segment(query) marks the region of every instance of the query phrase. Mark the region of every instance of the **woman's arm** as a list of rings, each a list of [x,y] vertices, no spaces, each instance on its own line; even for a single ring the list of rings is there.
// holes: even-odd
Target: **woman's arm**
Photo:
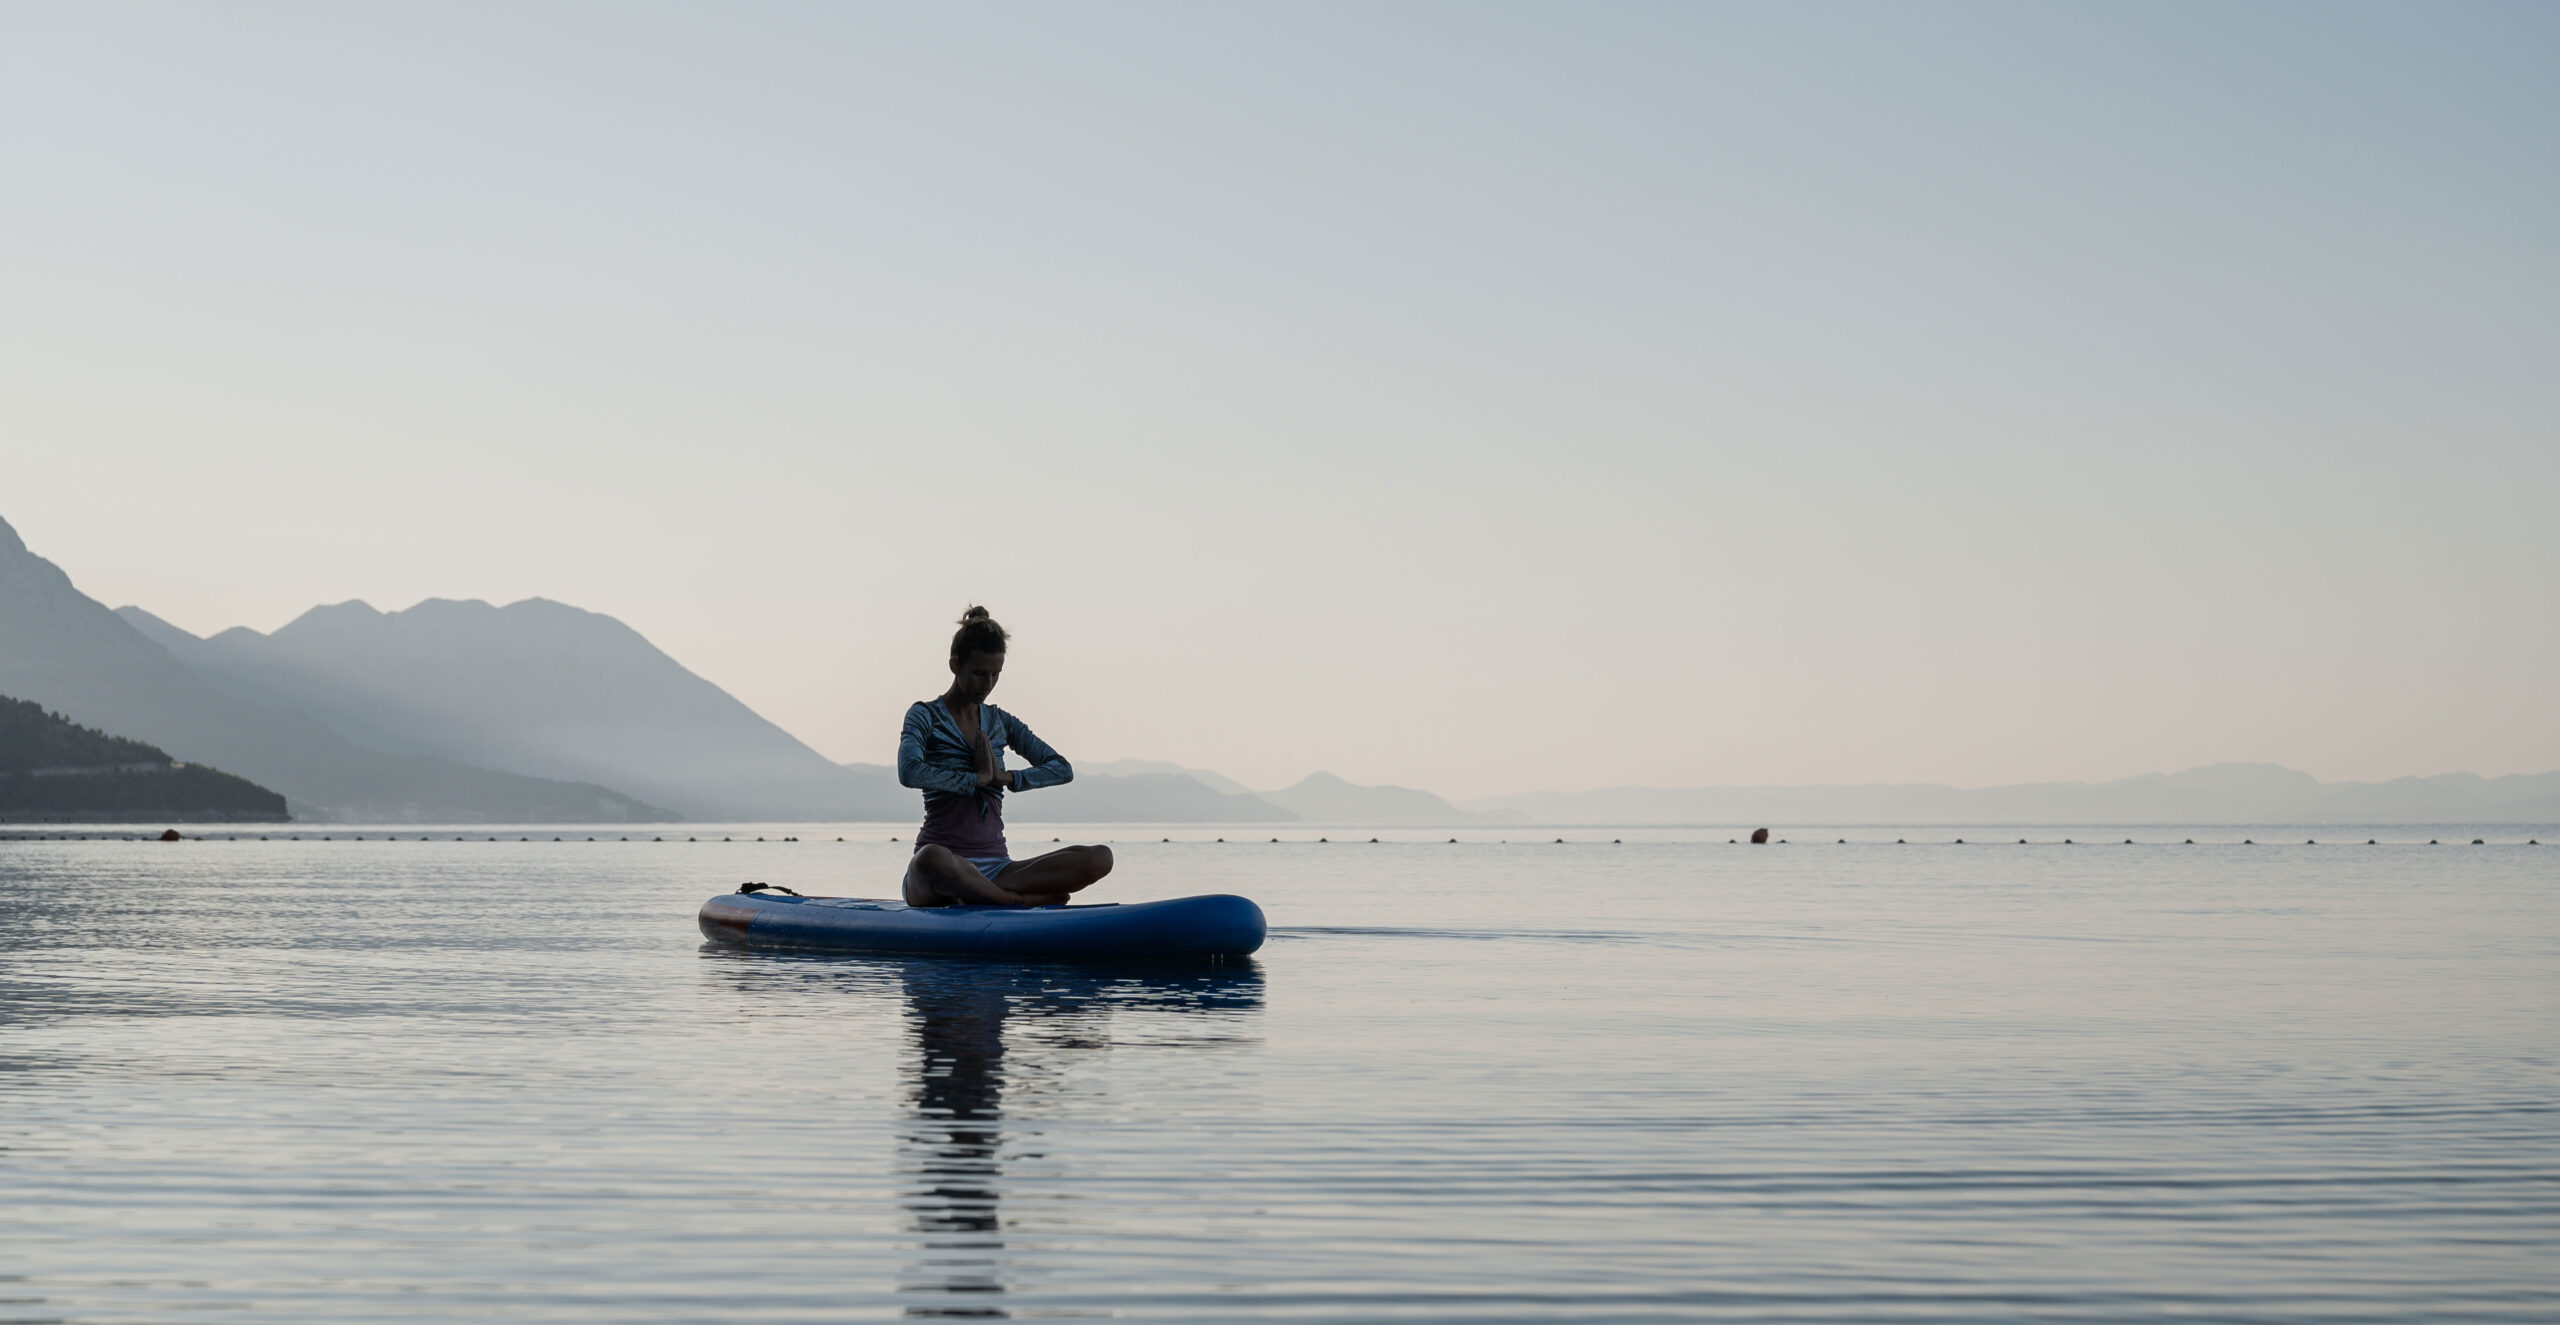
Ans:
[[[1072,782],[1073,770],[1068,761],[1019,719],[1008,713],[1005,716],[1009,746],[1020,753],[1033,766],[1011,773],[1011,788],[1017,792]]]
[[[980,786],[975,772],[939,766],[928,762],[925,751],[932,714],[931,706],[921,702],[911,706],[906,716],[898,751],[897,770],[901,785],[915,789],[973,795]]]

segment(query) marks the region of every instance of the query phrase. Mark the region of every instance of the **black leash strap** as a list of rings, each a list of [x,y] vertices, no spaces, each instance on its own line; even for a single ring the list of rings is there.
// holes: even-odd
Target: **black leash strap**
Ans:
[[[752,894],[767,891],[798,897],[803,896],[794,890],[784,886],[760,882],[749,882],[741,885],[737,891],[741,894]]]

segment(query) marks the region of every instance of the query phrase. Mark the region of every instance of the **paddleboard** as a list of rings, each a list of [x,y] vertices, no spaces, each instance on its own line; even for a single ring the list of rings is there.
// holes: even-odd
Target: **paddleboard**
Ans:
[[[743,946],[947,955],[1003,956],[1055,960],[1241,956],[1259,949],[1267,933],[1264,915],[1252,900],[1235,895],[1208,895],[1151,902],[1030,908],[966,907],[915,908],[898,901],[734,893],[711,897],[699,910],[698,927],[711,940]]]

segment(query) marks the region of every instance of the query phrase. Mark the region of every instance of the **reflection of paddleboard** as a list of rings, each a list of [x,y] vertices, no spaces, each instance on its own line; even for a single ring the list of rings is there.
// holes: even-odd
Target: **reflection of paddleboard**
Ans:
[[[1029,908],[965,907],[914,908],[897,901],[726,893],[702,904],[697,921],[704,935],[716,941],[758,947],[820,948],[885,952],[1031,957],[1044,959],[1186,957],[1250,954],[1263,943],[1267,925],[1258,905],[1238,895],[1211,895],[1142,903]]]

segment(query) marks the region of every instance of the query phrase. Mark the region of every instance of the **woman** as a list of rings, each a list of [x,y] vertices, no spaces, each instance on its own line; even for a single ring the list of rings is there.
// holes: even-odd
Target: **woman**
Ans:
[[[904,901],[919,908],[952,905],[1034,906],[1063,904],[1070,894],[1107,876],[1114,862],[1108,846],[1071,846],[1023,861],[1011,861],[1003,833],[1003,794],[1065,783],[1073,778],[1070,764],[1015,717],[985,702],[1001,675],[1008,635],[981,606],[966,611],[950,645],[951,688],[940,698],[913,704],[907,712],[896,764],[901,784],[924,792],[925,817],[904,883]],[[1006,770],[1002,754],[1010,745],[1034,765],[1019,772]]]

